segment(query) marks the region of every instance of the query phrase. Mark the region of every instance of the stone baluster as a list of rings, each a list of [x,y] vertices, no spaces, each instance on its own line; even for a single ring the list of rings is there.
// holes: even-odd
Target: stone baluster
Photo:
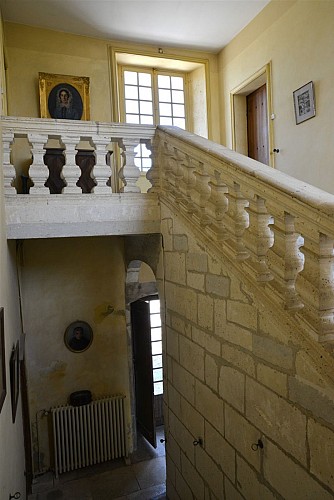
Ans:
[[[4,186],[4,194],[16,194],[16,190],[13,183],[16,178],[16,174],[15,167],[11,163],[11,147],[13,143],[14,139],[14,132],[3,132],[2,136],[3,152],[3,164]]]
[[[211,188],[211,193],[210,197],[208,201],[208,206],[207,210],[212,220],[212,226],[215,232],[218,241],[223,241],[229,239],[229,233],[226,226],[225,222],[225,215],[227,211],[228,207],[228,197],[227,199],[228,188],[226,184],[221,177],[221,173],[216,170],[214,172],[214,180],[208,183]]]
[[[304,244],[302,249],[305,259],[304,268],[299,275],[296,282],[296,286],[305,306],[299,314],[299,315],[305,323],[318,333],[318,340],[321,342],[333,342],[334,338],[334,255],[333,251],[334,239],[321,233],[304,235]]]
[[[250,253],[251,269],[254,274],[254,279],[259,282],[266,282],[272,280],[273,277],[267,265],[267,254],[269,249],[273,243],[273,234],[269,226],[271,224],[272,220],[267,211],[264,199],[257,195],[254,195],[249,201],[249,206],[247,209],[249,216],[249,226],[245,232],[245,244]]]
[[[80,187],[76,185],[81,175],[80,167],[76,163],[76,157],[77,151],[76,147],[80,140],[80,136],[62,136],[62,141],[65,146],[64,154],[65,158],[65,164],[62,170],[62,174],[67,184],[63,189],[63,193],[68,194],[79,194],[82,192]]]
[[[181,189],[184,195],[183,205],[188,213],[195,213],[195,206],[193,201],[192,194],[196,184],[196,178],[194,174],[195,168],[196,170],[196,165],[193,159],[189,155],[185,154],[183,162],[182,161],[183,175]]]
[[[235,255],[235,259],[241,261],[247,259],[250,255],[244,243],[244,234],[249,225],[249,216],[246,210],[249,204],[247,200],[243,196],[240,189],[240,185],[234,182],[229,187],[229,191],[227,196],[229,202],[227,216],[228,220],[227,225],[232,236],[229,242],[229,246],[233,249]]]
[[[122,192],[140,192],[140,188],[136,185],[140,175],[140,169],[135,164],[135,158],[137,153],[133,150],[139,145],[138,139],[130,138],[123,138],[121,142],[121,146],[123,150],[123,165],[119,172],[119,177],[123,183],[123,187],[119,190]]]
[[[159,146],[156,142],[146,141],[146,148],[151,152],[150,156],[151,160],[151,168],[146,172],[146,177],[152,185],[147,192],[154,193],[160,192],[161,188],[160,167],[160,159],[161,161],[160,152],[160,142]]]
[[[201,225],[205,226],[209,224],[210,220],[207,213],[207,203],[211,195],[211,188],[209,184],[210,180],[210,176],[206,171],[204,163],[199,161],[195,170],[194,174],[196,181],[193,191],[194,199],[194,203],[196,208],[196,212],[195,216],[199,217]]]
[[[112,174],[110,166],[107,163],[106,157],[107,155],[107,147],[111,139],[103,136],[95,135],[92,138],[92,144],[95,149],[95,159],[96,161],[91,174],[95,181],[96,185],[92,191],[96,194],[110,194],[112,190],[111,186],[107,186],[107,183]],[[111,184],[112,186],[112,179]]]
[[[30,133],[28,135],[28,139],[31,145],[31,150],[33,162],[30,166],[29,171],[29,175],[34,185],[30,188],[29,195],[40,195],[49,194],[49,188],[45,187],[45,183],[49,176],[49,172],[48,168],[44,163],[45,148],[44,145],[48,142],[48,137],[46,134]]]
[[[172,187],[172,192],[174,199],[177,203],[181,202],[182,198],[182,193],[180,189],[181,183],[183,176],[183,167],[182,163],[183,157],[182,153],[176,148],[174,146],[171,158],[171,163],[172,169],[170,173],[170,183]]]
[[[299,250],[301,243],[301,236],[295,231],[294,220],[296,218],[276,207],[275,216],[274,235],[275,233],[274,245],[268,250],[268,266],[275,279],[270,285],[277,291],[279,296],[283,303],[283,307],[288,310],[295,311],[302,308],[303,304],[296,290],[296,279],[303,267],[303,256]]]

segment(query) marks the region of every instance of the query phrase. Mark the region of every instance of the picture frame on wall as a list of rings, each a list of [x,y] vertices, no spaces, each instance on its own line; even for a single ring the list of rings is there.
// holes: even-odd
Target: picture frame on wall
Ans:
[[[64,336],[64,341],[67,348],[71,351],[77,353],[87,350],[90,346],[93,340],[93,332],[91,326],[85,321],[78,320],[71,323],[66,329]]]
[[[309,82],[293,92],[294,105],[295,113],[296,124],[299,124],[315,116],[315,103],[314,86],[312,81]]]
[[[20,372],[19,367],[20,369],[19,356],[19,342],[17,341],[15,346],[13,346],[10,361],[10,386],[11,394],[12,416],[12,422],[15,423],[18,402],[20,382]]]
[[[90,120],[90,95],[89,97],[90,84],[89,77],[85,77],[44,73],[39,73],[39,84],[40,106],[41,118],[49,118],[73,120]]]
[[[0,414],[2,409],[6,395],[6,368],[5,351],[4,328],[4,309],[2,306],[0,309]]]

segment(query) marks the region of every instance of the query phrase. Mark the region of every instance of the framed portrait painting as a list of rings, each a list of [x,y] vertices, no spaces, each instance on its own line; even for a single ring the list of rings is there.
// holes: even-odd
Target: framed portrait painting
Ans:
[[[50,118],[74,120],[90,120],[89,97],[89,78],[76,76],[50,74],[46,73],[39,73],[39,81],[40,109],[42,118]]]
[[[92,343],[93,337],[93,332],[91,326],[87,322],[78,320],[71,323],[66,329],[64,336],[64,341],[67,348],[73,352],[77,353],[82,352],[88,349]]]
[[[4,331],[4,309],[0,307],[0,413],[6,396],[6,368],[5,354]]]
[[[295,112],[296,124],[301,123],[315,116],[315,105],[314,86],[312,81],[311,81],[293,92],[294,106]]]

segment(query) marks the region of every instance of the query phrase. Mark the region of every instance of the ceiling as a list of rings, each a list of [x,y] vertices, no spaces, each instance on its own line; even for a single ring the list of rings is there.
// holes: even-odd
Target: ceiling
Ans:
[[[237,34],[268,4],[270,0],[152,0],[145,1],[137,0],[0,0],[0,6],[4,20],[24,24],[93,37],[157,45],[159,47],[169,46],[217,52],[222,48]]]

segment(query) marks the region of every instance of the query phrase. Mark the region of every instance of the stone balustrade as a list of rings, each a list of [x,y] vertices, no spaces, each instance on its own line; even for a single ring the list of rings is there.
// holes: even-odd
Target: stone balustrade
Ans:
[[[334,217],[334,196],[221,146],[187,132],[169,127],[159,127],[155,136],[154,148],[161,175],[155,173],[153,190],[160,190],[160,200],[175,211],[182,214],[195,230],[203,244],[215,245],[242,281],[254,286],[265,299],[270,299],[281,308],[303,324],[304,330],[321,342],[329,344],[334,341],[334,294],[333,271]]]
[[[49,171],[44,161],[44,156],[48,149],[56,147],[63,151],[65,163],[60,173],[65,185],[60,194],[81,194],[82,190],[78,184],[81,173],[80,167],[76,164],[76,154],[79,149],[87,149],[91,151],[96,161],[91,174],[95,184],[91,192],[97,194],[109,194],[113,192],[140,192],[137,182],[140,175],[140,170],[135,161],[136,153],[135,149],[140,143],[145,143],[148,149],[155,132],[155,127],[121,124],[64,120],[5,117],[2,118],[4,160],[3,164],[4,178],[4,191],[6,195],[17,194],[18,190],[17,168],[11,162],[11,152],[15,140],[25,138],[28,142],[31,154],[30,158],[29,177],[32,185],[29,191],[30,195],[50,195],[49,189],[45,184],[49,176]],[[112,165],[107,159],[113,152],[115,160]]]
[[[304,331],[328,346],[334,342],[334,285],[333,281],[334,211],[334,196],[212,142],[176,128],[60,120],[4,117],[2,121],[4,190],[6,207],[7,233],[8,239],[123,234],[147,234],[160,232],[160,213],[159,200],[184,217],[203,243],[217,247],[239,278],[250,286],[256,287],[257,292],[302,324]],[[12,148],[16,138],[28,140],[30,151],[29,177],[32,185],[28,196],[17,192],[17,168],[12,162]],[[59,194],[52,195],[46,186],[49,171],[43,160],[50,141],[56,141],[65,159],[61,172],[64,187]],[[76,163],[76,153],[83,140],[94,154],[94,164],[91,175],[95,185],[88,194],[83,194],[78,184],[80,169]],[[144,142],[152,153],[153,165],[146,175],[151,185],[148,193],[141,193],[137,183],[141,171],[136,164],[134,148]],[[121,163],[108,161],[108,152],[119,159]]]

